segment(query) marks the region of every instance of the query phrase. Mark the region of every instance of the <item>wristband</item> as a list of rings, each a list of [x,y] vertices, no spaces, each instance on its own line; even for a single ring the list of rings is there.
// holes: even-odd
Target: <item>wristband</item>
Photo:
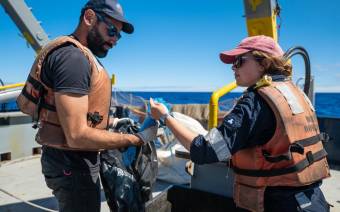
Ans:
[[[159,120],[165,125],[167,124],[165,123],[167,118],[172,115],[169,114],[171,113],[167,113],[162,115],[161,115]]]

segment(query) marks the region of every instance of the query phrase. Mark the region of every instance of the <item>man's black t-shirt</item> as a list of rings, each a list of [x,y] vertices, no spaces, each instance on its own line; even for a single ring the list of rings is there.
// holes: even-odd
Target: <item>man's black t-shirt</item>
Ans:
[[[41,77],[43,82],[48,86],[52,88],[56,92],[60,92],[82,94],[88,94],[89,89],[90,85],[90,76],[91,68],[89,63],[87,59],[83,53],[76,47],[73,44],[67,43],[54,50],[48,55],[43,64]]]
[[[91,68],[87,58],[85,56],[77,47],[70,43],[67,43],[51,51],[43,63],[41,77],[42,81],[56,92],[81,94],[87,95],[89,93],[90,85]],[[45,163],[53,165],[53,167],[58,168],[74,170],[75,169],[84,171],[89,170],[91,172],[98,170],[92,166],[99,167],[98,160],[98,152],[80,151],[67,151],[48,147],[44,147],[43,151]],[[47,168],[47,165],[43,170],[44,174],[48,174],[48,172],[53,170]]]

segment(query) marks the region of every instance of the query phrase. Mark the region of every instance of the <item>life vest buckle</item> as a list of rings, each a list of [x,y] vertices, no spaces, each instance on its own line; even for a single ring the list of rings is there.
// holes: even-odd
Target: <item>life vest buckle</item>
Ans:
[[[255,89],[262,88],[260,87],[270,86],[272,84],[272,80],[271,76],[265,75],[257,82],[256,81]]]
[[[32,127],[34,129],[41,128],[41,124],[40,121],[34,121]]]
[[[296,152],[300,154],[304,154],[304,148],[301,144],[297,143],[292,143],[294,144],[291,144],[290,148],[290,152]]]
[[[329,134],[325,133],[321,133],[322,138],[322,142],[325,143],[326,143],[330,140],[332,139],[330,138]]]
[[[307,151],[306,157],[309,163],[309,164],[313,164],[315,160],[314,161],[314,156],[312,152],[313,151],[309,151],[308,153]]]

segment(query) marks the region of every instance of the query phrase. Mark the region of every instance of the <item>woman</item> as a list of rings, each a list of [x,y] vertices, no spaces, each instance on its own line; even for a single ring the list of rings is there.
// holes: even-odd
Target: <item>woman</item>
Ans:
[[[323,136],[320,134],[313,106],[305,95],[291,81],[292,68],[283,56],[284,53],[281,48],[272,38],[265,36],[254,36],[244,39],[235,49],[220,53],[220,58],[224,63],[233,64],[232,68],[235,76],[236,82],[239,86],[248,87],[242,96],[229,114],[225,116],[222,124],[216,128],[211,129],[207,135],[197,135],[184,128],[171,116],[163,105],[150,100],[152,117],[156,119],[161,119],[180,141],[184,147],[190,151],[191,160],[198,164],[211,163],[230,160],[235,173],[234,200],[237,206],[252,211],[328,211],[329,207],[319,187],[322,179],[330,176],[325,152],[322,145]]]

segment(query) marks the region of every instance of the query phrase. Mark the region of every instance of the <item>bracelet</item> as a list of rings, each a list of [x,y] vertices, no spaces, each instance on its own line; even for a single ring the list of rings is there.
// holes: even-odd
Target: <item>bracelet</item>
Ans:
[[[165,125],[166,125],[166,120],[170,115],[171,117],[170,113],[166,113],[166,114],[161,115],[159,120]]]

